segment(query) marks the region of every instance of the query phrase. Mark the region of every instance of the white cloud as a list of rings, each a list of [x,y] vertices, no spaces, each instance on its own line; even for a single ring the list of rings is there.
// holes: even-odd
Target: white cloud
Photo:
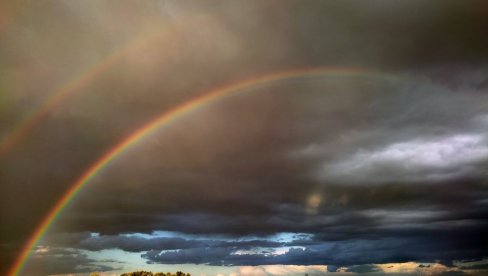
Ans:
[[[263,266],[247,266],[239,267],[238,275],[242,276],[246,276],[271,275],[304,275],[305,273],[316,274],[322,274],[327,273],[327,265],[312,265],[308,266],[294,265],[265,265]]]
[[[41,254],[48,253],[49,251],[49,247],[45,246],[37,246],[37,247],[35,251],[36,254]]]
[[[391,144],[376,150],[364,150],[356,153],[344,160],[331,164],[325,165],[319,174],[320,178],[356,182],[376,182],[424,180],[442,180],[462,175],[471,172],[469,166],[488,158],[488,145],[486,137],[480,134],[460,134],[434,139],[417,139]]]

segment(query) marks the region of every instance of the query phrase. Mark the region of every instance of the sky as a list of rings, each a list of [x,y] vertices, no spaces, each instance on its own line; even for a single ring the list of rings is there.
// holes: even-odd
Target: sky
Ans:
[[[224,87],[243,84],[237,89],[191,108],[129,146],[95,174],[62,211],[39,242],[29,250],[30,255],[20,275],[88,275],[94,271],[108,276],[136,270],[171,271],[183,270],[194,275],[467,275],[488,274],[488,34],[488,4],[484,1],[417,0],[323,1],[314,0],[220,1],[52,1],[0,1],[0,275],[9,272],[25,244],[56,203],[97,160],[138,129],[176,107]]]

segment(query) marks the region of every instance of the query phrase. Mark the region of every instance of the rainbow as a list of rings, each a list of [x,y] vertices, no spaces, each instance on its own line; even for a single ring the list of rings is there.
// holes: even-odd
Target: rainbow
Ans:
[[[38,107],[17,124],[11,131],[0,140],[0,158],[7,152],[33,129],[37,125],[45,118],[47,117],[52,110],[61,104],[64,100],[75,92],[80,90],[84,86],[96,79],[98,76],[112,67],[130,52],[135,51],[153,40],[164,37],[161,32],[145,33],[139,37],[130,41],[128,44],[114,51],[83,71],[77,74],[67,82],[51,92],[49,97]]]
[[[94,162],[70,187],[52,208],[35,230],[23,247],[21,252],[9,271],[8,275],[12,276],[19,275],[30,256],[34,248],[70,202],[99,172],[105,168],[116,158],[128,149],[135,145],[154,132],[162,127],[167,126],[183,116],[226,97],[263,84],[286,79],[307,76],[361,76],[380,77],[386,79],[393,79],[393,76],[382,74],[368,70],[356,68],[325,68],[321,67],[317,68],[298,69],[278,72],[263,76],[253,78],[243,81],[218,88],[177,106],[169,111],[163,113],[136,130],[131,134],[123,139]]]

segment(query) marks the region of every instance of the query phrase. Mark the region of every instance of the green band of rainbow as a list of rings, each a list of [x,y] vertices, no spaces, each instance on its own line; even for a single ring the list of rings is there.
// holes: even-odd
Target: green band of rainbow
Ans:
[[[52,224],[56,221],[62,211],[79,192],[92,179],[112,161],[122,153],[158,129],[171,123],[182,116],[225,97],[265,83],[291,78],[300,77],[307,75],[346,76],[366,76],[388,78],[388,75],[381,74],[373,71],[355,68],[322,68],[298,69],[278,72],[263,76],[249,79],[244,81],[222,87],[204,94],[180,105],[166,112],[152,120],[135,131],[104,154],[81,175],[78,180],[74,183],[69,188],[52,208],[39,225],[25,244],[20,254],[9,271],[8,275],[19,275],[34,248],[43,237]]]

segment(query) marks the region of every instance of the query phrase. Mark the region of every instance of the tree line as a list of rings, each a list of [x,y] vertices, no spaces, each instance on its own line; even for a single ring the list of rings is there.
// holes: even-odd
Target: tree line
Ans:
[[[134,272],[124,273],[119,276],[191,276],[191,274],[189,273],[185,273],[181,271],[177,271],[176,273],[166,272],[168,273],[160,272],[154,273],[147,271],[135,271],[137,272]],[[100,276],[100,274],[98,273],[93,273],[89,275],[92,276]]]
[[[144,271],[136,271],[138,272],[133,272],[121,274],[121,276],[191,276],[191,274],[190,273],[186,273],[179,271],[175,272],[177,273],[166,272],[168,273],[160,272],[155,273]]]

